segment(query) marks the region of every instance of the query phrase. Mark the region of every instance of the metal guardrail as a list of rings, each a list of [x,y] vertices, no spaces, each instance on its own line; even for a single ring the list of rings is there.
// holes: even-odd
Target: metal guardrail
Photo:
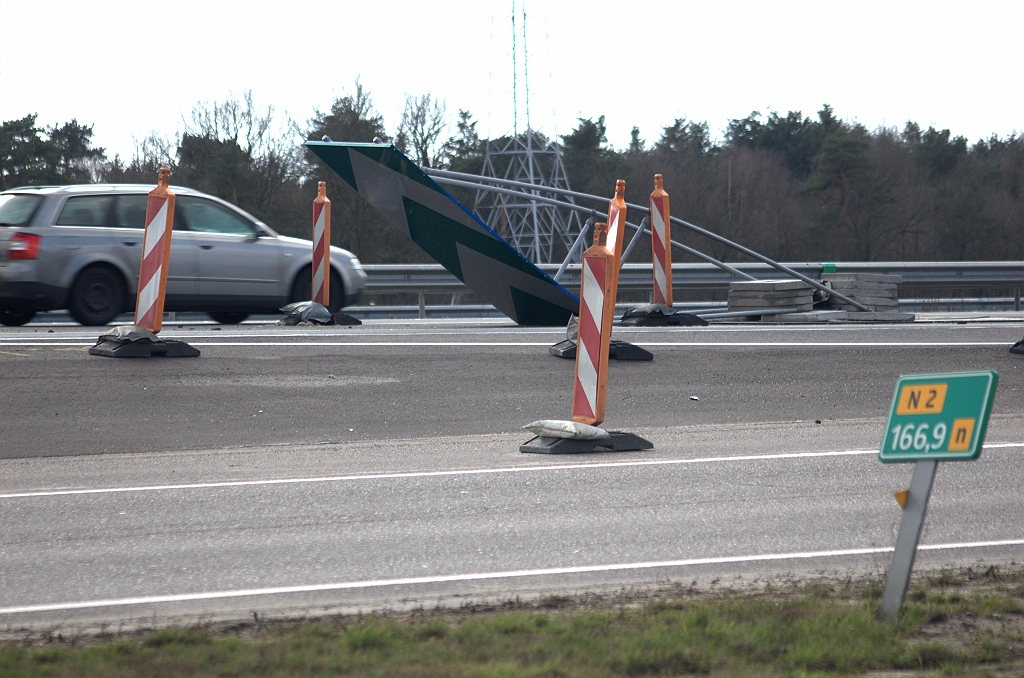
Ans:
[[[1015,310],[1020,310],[1021,289],[1024,285],[1024,262],[868,262],[836,264],[837,272],[893,274],[903,276],[901,288],[918,290],[930,288],[955,289],[1001,288],[1014,290]],[[467,293],[473,291],[438,264],[364,264],[368,277],[367,294],[408,293],[441,294]],[[713,265],[682,263],[673,265],[673,288],[683,290],[727,290],[730,282],[737,281],[736,277]],[[652,284],[651,264],[627,262],[620,271],[619,288],[630,291],[650,289]],[[768,265],[759,263],[736,263],[735,268],[758,279],[780,279],[778,271]],[[786,266],[806,276],[819,279],[824,268],[821,263],[787,263]],[[567,267],[560,281],[568,290],[579,291],[580,266],[575,264]],[[539,266],[552,277],[560,267],[556,264]]]

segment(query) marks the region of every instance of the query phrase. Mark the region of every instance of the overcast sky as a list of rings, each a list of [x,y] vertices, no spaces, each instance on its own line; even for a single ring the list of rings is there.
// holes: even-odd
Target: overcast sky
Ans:
[[[869,126],[903,126],[908,119],[966,136],[970,140],[1024,131],[1024,1],[901,2],[581,2],[525,0],[531,126],[550,135],[570,132],[578,118],[606,116],[609,140],[615,147],[626,147],[633,125],[650,144],[677,117],[707,122],[719,138],[729,119],[759,112],[799,110],[811,117],[828,102],[840,117]],[[251,89],[256,103],[303,122],[361,80],[391,132],[398,124],[406,95],[429,92],[446,101],[453,118],[460,107],[474,114],[481,135],[495,137],[513,131],[511,1],[354,2],[104,1],[0,0],[0,118],[9,121],[36,112],[43,126],[75,119],[94,126],[96,144],[130,158],[134,141],[155,129],[172,137],[196,101],[219,101]],[[520,67],[518,128],[525,128],[523,73]],[[522,0],[516,0],[517,50],[522,50]]]

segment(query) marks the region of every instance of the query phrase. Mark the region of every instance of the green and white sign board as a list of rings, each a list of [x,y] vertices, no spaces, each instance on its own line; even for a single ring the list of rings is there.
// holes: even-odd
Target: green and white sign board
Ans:
[[[983,371],[911,375],[901,376],[897,382],[878,459],[885,462],[972,460],[979,456],[983,445],[999,376],[994,370]]]

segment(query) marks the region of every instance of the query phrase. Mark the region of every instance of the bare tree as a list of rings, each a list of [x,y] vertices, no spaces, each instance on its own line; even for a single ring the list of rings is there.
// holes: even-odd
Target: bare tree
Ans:
[[[305,168],[301,146],[295,142],[295,124],[276,125],[273,104],[258,110],[249,89],[240,99],[232,97],[221,103],[198,102],[191,110],[191,120],[183,119],[184,131],[177,148],[178,162],[183,177],[196,186],[230,200],[260,216],[273,212],[272,205],[281,190],[288,184],[302,179]]]
[[[445,143],[442,139],[449,127],[445,102],[434,98],[429,92],[419,97],[406,95],[405,106],[395,142],[396,146],[405,153],[410,149],[422,167],[437,167],[445,163],[446,155]]]

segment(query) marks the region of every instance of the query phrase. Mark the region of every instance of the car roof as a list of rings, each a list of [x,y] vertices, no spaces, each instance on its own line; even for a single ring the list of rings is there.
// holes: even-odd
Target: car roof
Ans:
[[[16,187],[3,192],[3,194],[16,193],[57,194],[64,193],[129,192],[149,192],[155,188],[155,184],[87,184],[28,186]],[[171,184],[170,189],[177,194],[206,195],[198,190]]]

